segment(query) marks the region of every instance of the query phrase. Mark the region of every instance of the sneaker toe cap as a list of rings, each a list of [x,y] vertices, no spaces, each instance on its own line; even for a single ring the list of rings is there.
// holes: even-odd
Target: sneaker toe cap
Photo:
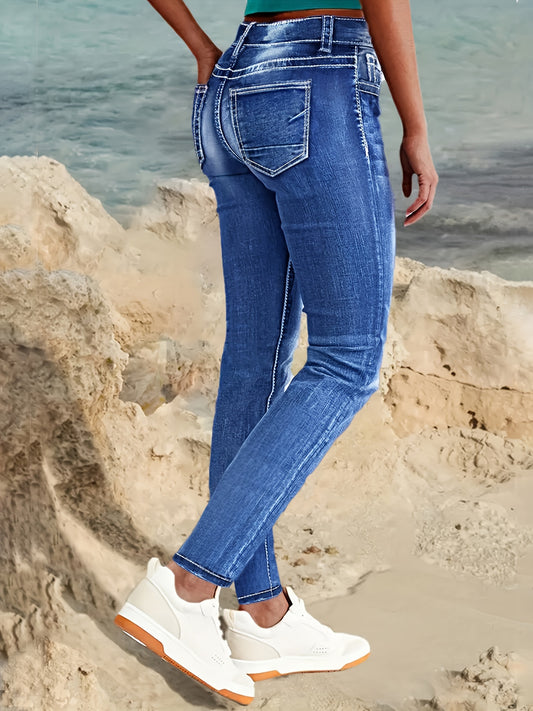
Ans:
[[[370,643],[364,638],[359,636],[344,634],[339,635],[342,646],[342,653],[344,657],[349,657],[355,660],[364,657],[370,653]]]
[[[254,691],[255,687],[253,679],[249,676],[235,667],[233,663],[232,664],[234,671],[229,679],[230,684],[229,685],[234,692],[243,696],[254,697]]]

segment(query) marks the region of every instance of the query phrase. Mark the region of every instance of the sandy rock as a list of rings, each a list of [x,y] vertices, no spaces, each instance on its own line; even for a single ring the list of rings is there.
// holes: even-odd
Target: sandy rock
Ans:
[[[508,282],[487,272],[480,273],[436,268],[413,268],[409,259],[400,274],[391,310],[393,329],[388,349],[396,349],[400,357],[388,382],[386,401],[393,413],[393,426],[400,435],[420,431],[429,420],[437,426],[456,425],[487,430],[510,437],[533,440],[533,374],[530,366],[533,356],[533,331],[525,326],[530,320],[533,309],[533,285],[528,282]]]
[[[214,192],[205,181],[198,180],[172,179],[158,186],[156,198],[152,204],[142,208],[132,220],[131,225],[132,229],[145,228],[168,240],[179,243],[188,240],[205,239],[206,233],[218,234],[218,218],[216,214],[216,204]]]
[[[207,500],[210,435],[224,329],[224,309],[215,206],[209,186],[198,181],[172,181],[161,189],[157,203],[142,211],[130,229],[124,230],[55,162],[46,158],[0,159],[0,183],[6,190],[0,209],[0,306],[1,547],[0,586],[0,649],[7,658],[0,707],[57,708],[102,709],[220,709],[220,703],[115,629],[111,618],[153,554],[165,560],[189,533]],[[471,616],[468,642],[476,653],[494,643],[508,650],[513,636],[523,638],[533,580],[531,406],[531,334],[523,325],[531,315],[533,284],[506,282],[492,275],[430,268],[412,260],[397,259],[392,310],[380,389],[336,442],[276,526],[276,545],[282,578],[309,602],[335,598],[335,608],[350,620],[349,598],[371,584],[392,606],[405,568],[410,600],[390,614],[410,624],[403,655],[417,659],[417,624],[436,624],[425,611],[423,583],[433,575],[431,600],[464,615],[481,600],[488,608]],[[513,654],[488,653],[463,675],[450,672],[438,689],[412,697],[413,710],[476,711],[526,707]],[[375,684],[363,699],[356,676],[274,680],[260,687],[260,706],[266,709],[411,710],[397,694],[381,701],[381,682],[390,669],[377,649]],[[506,642],[485,639],[488,616]],[[294,370],[304,363],[306,339],[303,328]],[[397,572],[397,589],[387,589],[387,572]],[[24,687],[19,678],[33,667],[33,683]],[[506,593],[516,602],[517,613],[508,610]],[[409,673],[419,686],[425,683],[412,668]],[[430,657],[441,665],[437,643]],[[363,623],[370,607],[356,613]]]
[[[172,339],[168,337],[156,341],[139,343],[131,350],[127,366],[123,374],[124,383],[121,393],[121,400],[138,402],[145,413],[150,414],[164,403],[172,401],[178,394],[184,395],[189,392],[207,398],[213,411],[216,394],[216,385],[218,378],[219,364],[212,349],[207,346],[201,346],[193,350],[184,347],[180,350],[178,344]]]
[[[530,711],[533,707],[529,705],[522,705],[519,700],[517,681],[513,675],[513,667],[518,664],[517,655],[503,653],[496,647],[492,647],[480,655],[478,662],[464,668],[460,673],[448,672],[448,688],[432,699],[429,705],[419,705],[417,709],[430,708],[445,711],[462,711],[467,709],[473,711]]]
[[[402,335],[407,354],[403,367],[411,368],[417,372],[484,387],[513,389],[529,392],[533,391],[533,377],[527,364],[533,353],[533,333],[524,326],[530,317],[533,305],[533,285],[528,282],[508,282],[488,272],[479,273],[432,267],[423,270],[414,275],[403,294],[396,299],[393,317],[396,329]],[[486,336],[480,339],[480,332]]]
[[[4,224],[0,226],[0,262],[4,268],[12,268],[27,261],[29,252],[31,248],[31,238],[23,227],[13,224]]]
[[[518,561],[533,541],[533,529],[529,531],[521,530],[510,518],[504,507],[479,501],[458,500],[452,499],[444,503],[437,514],[422,523],[419,529],[416,552],[430,562],[437,562],[460,572],[466,572],[494,582],[505,583],[511,582],[517,570]]]
[[[96,283],[87,276],[67,271],[48,272],[41,267],[35,270],[11,270],[0,275],[0,429],[2,513],[0,524],[3,558],[0,574],[0,596],[4,612],[32,616],[36,605],[47,616],[52,608],[49,590],[42,585],[50,573],[61,576],[71,595],[82,604],[92,604],[102,611],[112,603],[109,592],[99,586],[91,572],[80,563],[65,516],[71,516],[107,546],[135,559],[135,550],[157,549],[137,531],[124,508],[119,505],[113,479],[109,474],[117,465],[117,453],[107,438],[102,418],[113,410],[118,421],[126,405],[120,401],[121,374],[128,358],[114,338],[109,309]],[[10,647],[4,638],[10,634],[0,629],[0,640],[5,648]]]
[[[69,174],[63,164],[45,156],[39,158],[22,156],[10,158],[3,156],[0,161],[0,223],[25,232],[24,248],[17,260],[17,266],[29,266],[41,262],[48,270],[59,267],[79,269],[89,273],[93,272],[112,237],[123,234],[124,230],[104,209],[100,201],[87,193]],[[0,257],[8,258],[0,265],[6,267],[14,266],[10,262],[14,256],[10,249],[13,238],[3,232],[0,236]]]
[[[96,415],[101,415],[118,396],[122,386],[121,372],[128,359],[114,339],[109,306],[104,299],[96,283],[86,276],[73,272],[64,271],[48,272],[42,267],[35,270],[10,270],[0,275],[0,316],[2,327],[2,341],[4,346],[16,344],[17,349],[40,350],[42,359],[56,366],[66,388],[70,390],[69,400],[80,404],[88,418],[93,421]]]
[[[116,708],[99,684],[95,669],[79,651],[45,637],[14,659],[3,681],[2,706],[8,709],[23,709],[35,708],[35,700],[39,698],[39,710],[44,711],[57,711],[61,709],[68,711],[80,711],[84,709],[96,709],[107,711]]]

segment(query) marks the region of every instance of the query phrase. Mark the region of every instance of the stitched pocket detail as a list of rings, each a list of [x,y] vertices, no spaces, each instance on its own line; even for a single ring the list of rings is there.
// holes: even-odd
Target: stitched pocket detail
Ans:
[[[380,88],[384,77],[378,57],[373,48],[364,47],[358,55],[358,80],[361,91],[379,96]]]
[[[276,176],[308,157],[310,112],[311,79],[303,81],[291,81],[236,88],[230,88],[231,119],[243,161],[251,167],[269,176]]]
[[[192,132],[195,151],[201,168],[202,167],[205,159],[201,137],[200,126],[202,109],[204,105],[208,87],[208,84],[196,84],[194,91],[194,98],[192,116]]]

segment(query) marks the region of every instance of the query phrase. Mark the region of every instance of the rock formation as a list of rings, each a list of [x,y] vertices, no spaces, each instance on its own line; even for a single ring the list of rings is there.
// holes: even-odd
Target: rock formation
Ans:
[[[113,615],[153,554],[166,561],[190,530],[206,502],[210,433],[224,330],[224,306],[215,202],[210,188],[202,181],[174,180],[161,187],[157,201],[139,212],[129,229],[121,226],[55,161],[48,158],[0,158],[0,497],[0,708],[56,710],[217,708],[218,701],[113,628]],[[380,388],[327,455],[278,523],[277,547],[284,579],[311,602],[336,596],[356,596],[362,582],[413,564],[463,586],[484,585],[491,600],[523,600],[533,581],[533,520],[527,496],[533,492],[533,282],[507,282],[491,274],[432,268],[408,259],[398,259],[392,308]],[[388,708],[493,711],[533,708],[533,626],[526,621],[515,638],[521,649],[500,651],[476,640],[484,622],[473,619],[469,645],[481,661],[433,680],[433,698],[390,699]],[[258,691],[263,709],[383,709],[379,699],[348,693],[329,677],[327,683],[310,682],[315,706],[303,706],[302,680],[267,684]],[[294,366],[296,370],[305,358],[305,327]],[[413,667],[413,684],[424,684]],[[420,614],[416,606],[404,614]]]

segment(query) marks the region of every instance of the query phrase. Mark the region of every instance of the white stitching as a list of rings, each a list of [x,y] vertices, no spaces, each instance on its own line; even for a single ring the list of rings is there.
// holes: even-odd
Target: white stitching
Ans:
[[[321,43],[320,47],[318,51],[328,53],[326,54],[331,54],[332,45],[333,29],[333,24],[334,20],[332,15],[326,15],[322,17],[322,32]]]
[[[287,45],[301,43],[309,43],[311,42],[320,43],[320,38],[313,37],[315,38],[303,39],[297,39],[261,42],[247,42],[246,47],[270,47],[280,45]],[[353,47],[358,46],[371,48],[372,46],[370,42],[364,42],[357,40],[339,40],[331,39],[331,45],[343,45],[347,47]],[[216,66],[222,67],[217,62]]]
[[[362,111],[360,99],[359,89],[358,66],[358,56],[356,51],[354,59],[354,79],[356,110],[362,143],[367,161],[369,158],[369,150],[363,123]]]
[[[222,73],[215,73],[214,76],[231,79],[238,78],[263,71],[277,70],[297,68],[318,67],[328,69],[334,69],[338,67],[353,67],[353,62],[348,63],[327,64],[325,63],[315,64],[293,64],[285,66],[263,66],[260,64],[251,66],[244,69],[235,70],[231,73],[238,75],[233,77],[228,76]],[[269,65],[273,62],[277,60],[270,60]],[[352,59],[352,57],[346,57],[346,59]]]
[[[272,592],[278,588],[282,588],[281,584],[272,587],[268,589],[262,590],[256,593],[254,593],[247,595],[239,595],[239,600],[263,594],[268,592]]]
[[[201,111],[204,105],[207,92],[207,84],[205,85],[197,85],[195,92],[195,95],[193,109],[193,133],[194,143],[200,167],[201,169],[205,161],[205,156],[201,139],[200,126]]]
[[[326,21],[324,17],[322,18],[321,37],[321,43],[319,51],[325,51],[324,44],[326,28]]]
[[[379,89],[374,85],[364,80],[359,80],[359,87],[361,91],[379,96]],[[348,64],[324,65],[325,64],[314,65],[303,65],[306,67],[319,67],[325,69],[334,69],[338,67],[346,67],[353,68],[353,61]],[[213,76],[220,78],[224,78],[229,81],[242,79],[246,75],[232,76],[228,76],[214,73]],[[268,71],[271,69],[267,67],[267,68],[254,71],[249,75],[261,73],[263,71]],[[285,67],[275,67],[276,71],[279,71],[293,68],[293,66],[289,66]],[[280,84],[284,85],[286,83],[281,80]]]
[[[240,69],[234,69],[231,67],[223,67],[219,65],[214,66],[223,72],[230,71],[234,73],[245,72],[256,67],[261,67],[266,65],[270,65],[274,66],[282,63],[294,61],[297,62],[302,62],[321,61],[326,65],[327,62],[334,66],[338,66],[342,63],[332,60],[345,59],[352,59],[353,54],[339,55],[323,56],[313,56],[307,57],[297,56],[279,57],[252,64]],[[358,47],[358,45],[354,45],[354,49]]]
[[[266,538],[265,541],[265,550],[267,569],[267,574],[269,579],[270,589],[272,590],[273,588],[272,581],[270,573],[269,556],[268,547],[268,538]]]
[[[289,290],[290,272],[291,274],[292,265],[289,258],[286,274],[283,305],[279,336],[275,354],[274,362],[272,372],[272,384],[271,391],[267,400],[266,407],[267,411],[269,408],[276,384],[276,373],[280,350],[285,331]],[[269,561],[268,539],[265,539],[265,552],[267,569],[267,573],[270,585],[269,592],[271,592],[275,589],[272,583]],[[244,596],[245,597],[249,597],[252,595]],[[260,591],[263,593],[268,591]],[[262,593],[255,593],[256,595]]]
[[[292,266],[290,259],[289,259],[287,267],[285,282],[284,297],[280,327],[280,331],[277,344],[272,372],[272,382],[271,391],[268,397],[266,407],[268,411],[276,386],[276,373],[279,357],[279,353],[284,334],[286,321],[289,292],[289,285]]]
[[[231,155],[240,161],[240,157],[232,148],[229,144],[223,132],[220,118],[222,98],[222,93],[225,86],[226,82],[230,77],[223,75],[221,78],[226,80],[220,82],[215,99],[214,110],[214,119],[216,130],[221,142]],[[235,47],[231,55],[229,68],[227,69],[231,72],[239,54],[244,39],[248,34],[254,23],[250,23],[247,27],[245,23],[240,23],[246,26],[238,41],[235,42]]]
[[[308,158],[308,143],[310,116],[310,98],[311,80],[304,81],[275,82],[268,84],[239,88],[230,88],[230,110],[232,123],[240,149],[243,162],[249,166],[254,166],[258,171],[270,176],[274,177],[290,167]],[[293,147],[301,147],[301,151],[283,164],[274,169],[262,165],[251,158],[249,151],[245,148],[240,129],[237,108],[237,97],[242,94],[247,94],[283,88],[305,89],[305,111],[307,115],[304,124],[303,144],[292,144]]]
[[[297,148],[302,149],[306,148],[304,143],[294,143],[292,144],[277,144],[262,146],[256,146],[252,148],[248,148],[247,151],[249,153],[253,153],[257,151],[261,151],[273,149],[284,148],[288,146],[292,148]]]
[[[226,83],[231,77],[226,77],[218,77],[226,80],[219,83],[215,100],[214,113],[214,121],[217,134],[222,144],[230,153],[233,156],[239,161],[241,161],[240,157],[228,143],[222,129],[220,113],[221,113],[221,102],[222,104],[221,96]]]
[[[231,579],[221,576],[191,560],[182,554],[177,551],[174,555],[179,557],[200,569],[219,579],[229,583],[232,582]]]
[[[274,393],[276,384],[276,375],[277,365],[279,358],[279,353],[282,341],[285,334],[285,328],[287,312],[288,296],[290,291],[289,286],[290,276],[292,268],[292,264],[289,258],[286,274],[284,296],[280,329],[272,372],[272,384],[271,391],[267,400],[266,406],[266,410],[269,409],[273,393]],[[238,599],[243,599],[272,591],[281,586],[273,586],[270,571],[268,547],[268,539],[265,539],[264,545],[267,570],[270,586],[269,590],[263,590],[257,593],[253,593],[249,595],[240,595]]]
[[[296,80],[295,81],[281,82],[272,82],[268,84],[254,85],[249,87],[235,88],[230,89],[230,93],[233,95],[238,94],[245,94],[270,90],[274,90],[278,89],[282,86],[288,88],[306,88],[311,84],[311,80],[300,81]]]

